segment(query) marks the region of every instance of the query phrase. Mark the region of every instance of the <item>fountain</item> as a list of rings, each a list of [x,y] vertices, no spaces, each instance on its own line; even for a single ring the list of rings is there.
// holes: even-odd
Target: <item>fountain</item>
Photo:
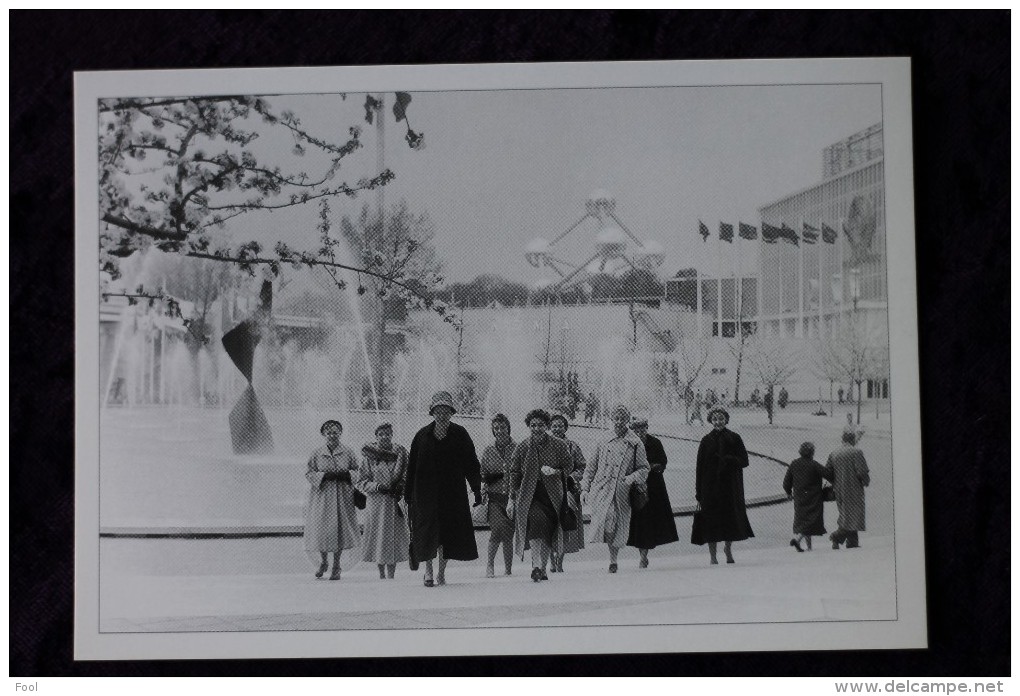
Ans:
[[[401,328],[406,343],[393,357],[382,384],[374,382],[359,296],[349,284],[344,291],[327,285],[337,312],[324,318],[297,317],[286,327],[283,316],[261,316],[239,325],[219,340],[198,347],[187,343],[184,325],[143,304],[118,309],[116,329],[107,332],[108,372],[104,384],[100,438],[101,528],[104,534],[299,533],[307,488],[303,473],[307,455],[320,444],[319,425],[329,417],[344,423],[343,442],[356,449],[373,438],[374,426],[381,420],[393,422],[396,442],[406,445],[427,420],[429,396],[440,390],[471,389],[478,402],[471,409],[462,404],[456,419],[470,431],[479,452],[492,440],[487,420],[498,411],[510,417],[515,438],[523,437],[522,417],[531,407],[551,407],[549,391],[569,374],[583,377],[583,395],[594,392],[601,410],[621,401],[636,411],[652,412],[656,375],[655,354],[635,344],[625,320],[627,305],[580,305],[569,308],[569,323],[561,305],[478,308],[472,325],[459,331],[429,312],[412,313]],[[599,263],[627,257],[639,268],[653,268],[662,262],[662,247],[648,241],[629,250],[631,235],[619,222],[612,197],[605,193],[589,198],[586,217],[604,223],[595,244]],[[675,506],[692,504],[695,442],[666,436],[665,442],[670,464],[666,481]],[[606,431],[575,420],[570,432],[588,456]],[[149,256],[134,260],[124,287],[151,283]],[[530,243],[526,259],[536,265],[553,265],[552,243]],[[748,474],[748,493],[775,488],[771,468],[759,477]],[[255,351],[255,324],[263,328],[262,343]],[[214,337],[226,315],[211,317]],[[585,363],[577,363],[578,346],[584,346]],[[238,443],[237,431],[249,430],[247,439]]]

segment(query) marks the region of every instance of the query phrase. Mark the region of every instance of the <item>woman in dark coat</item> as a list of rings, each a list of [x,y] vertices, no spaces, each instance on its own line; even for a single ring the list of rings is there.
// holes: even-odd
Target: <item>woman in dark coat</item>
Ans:
[[[424,582],[426,587],[445,584],[445,566],[449,559],[468,561],[478,558],[470,509],[464,483],[466,479],[474,495],[474,506],[481,505],[480,466],[473,443],[466,429],[450,420],[455,411],[450,393],[439,392],[433,396],[429,412],[435,420],[417,432],[412,442],[408,459],[405,499],[408,504],[411,530],[411,555],[413,562],[426,562]],[[438,557],[438,572],[433,576],[432,559]]]
[[[674,520],[671,505],[665,485],[663,473],[667,463],[667,458],[661,440],[648,434],[648,421],[643,418],[633,418],[630,425],[631,429],[644,443],[650,470],[646,481],[648,497],[646,505],[640,510],[632,509],[630,529],[627,545],[638,548],[640,553],[639,568],[648,568],[648,550],[657,546],[675,542],[679,539]]]
[[[515,517],[515,551],[523,558],[525,549],[531,548],[533,569],[530,578],[536,582],[548,580],[547,567],[551,552],[562,554],[564,538],[560,518],[565,489],[565,478],[571,474],[573,462],[566,442],[547,434],[551,419],[548,413],[536,408],[527,414],[525,421],[531,432],[530,436],[516,446],[511,465],[511,489],[508,516]]]
[[[729,414],[720,404],[708,410],[707,417],[713,428],[701,441],[697,456],[696,493],[699,509],[695,516],[691,541],[699,545],[708,544],[712,564],[718,564],[716,554],[717,542],[723,541],[727,563],[734,563],[731,548],[732,542],[746,539],[754,536],[746,514],[743,481],[743,470],[749,463],[746,449],[740,436],[728,429]]]
[[[813,459],[816,447],[810,442],[804,442],[799,449],[800,457],[789,464],[783,482],[783,487],[788,497],[792,497],[794,502],[794,512],[793,533],[799,535],[789,543],[799,552],[803,551],[801,545],[803,541],[808,551],[812,549],[811,536],[825,535],[824,516],[824,506],[822,494],[823,480],[832,478],[822,465]]]
[[[586,466],[586,461],[579,445],[565,436],[569,426],[566,417],[560,414],[556,414],[551,417],[550,433],[566,443],[573,462],[572,473],[565,480],[567,487],[566,498],[568,505],[576,516],[577,526],[574,530],[564,531],[564,540],[563,553],[553,553],[550,572],[564,572],[563,564],[565,554],[578,552],[584,548],[584,540],[583,509],[581,501],[580,485]]]

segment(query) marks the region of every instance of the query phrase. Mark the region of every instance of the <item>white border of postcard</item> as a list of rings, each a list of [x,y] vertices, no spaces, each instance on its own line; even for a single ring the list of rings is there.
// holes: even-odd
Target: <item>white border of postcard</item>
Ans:
[[[889,306],[892,412],[898,620],[893,621],[624,627],[415,630],[262,633],[100,634],[98,608],[99,511],[97,506],[99,413],[89,406],[98,393],[96,320],[98,316],[97,174],[97,99],[101,97],[178,94],[189,95],[531,88],[872,83],[882,83],[887,230],[914,230],[909,59],[899,58],[862,59],[456,65],[78,73],[75,80],[76,222],[76,509],[74,658],[78,659],[160,659],[413,656],[658,652],[924,648],[927,644],[922,513],[918,357],[914,236],[908,233],[888,234]]]

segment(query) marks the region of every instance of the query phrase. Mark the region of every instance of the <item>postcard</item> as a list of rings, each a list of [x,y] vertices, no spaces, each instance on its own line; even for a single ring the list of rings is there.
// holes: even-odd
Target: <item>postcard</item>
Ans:
[[[924,648],[927,643],[922,512],[909,59],[872,59],[398,66],[81,73],[76,74],[76,491],[75,658],[84,660],[491,655]]]

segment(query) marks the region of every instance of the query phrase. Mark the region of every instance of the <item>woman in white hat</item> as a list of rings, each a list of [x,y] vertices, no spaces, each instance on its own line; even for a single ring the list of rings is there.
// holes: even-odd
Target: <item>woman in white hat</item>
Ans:
[[[408,458],[407,479],[404,496],[409,508],[411,535],[410,553],[412,563],[426,562],[424,586],[445,585],[445,565],[449,559],[468,561],[478,559],[472,519],[465,486],[465,479],[473,492],[475,506],[481,504],[480,467],[473,441],[465,428],[450,421],[456,410],[449,392],[441,391],[432,396],[429,412],[434,421],[419,430],[413,439]],[[433,559],[438,559],[438,570],[433,574]]]
[[[343,550],[352,549],[358,546],[360,534],[357,523],[354,497],[353,477],[357,475],[358,467],[354,453],[340,442],[343,427],[339,421],[327,420],[319,429],[326,443],[312,453],[307,463],[306,478],[310,485],[304,532],[304,542],[306,551],[320,554],[321,563],[314,577],[322,578],[328,567],[328,553],[335,556],[329,580],[339,580],[341,573],[340,558]]]

